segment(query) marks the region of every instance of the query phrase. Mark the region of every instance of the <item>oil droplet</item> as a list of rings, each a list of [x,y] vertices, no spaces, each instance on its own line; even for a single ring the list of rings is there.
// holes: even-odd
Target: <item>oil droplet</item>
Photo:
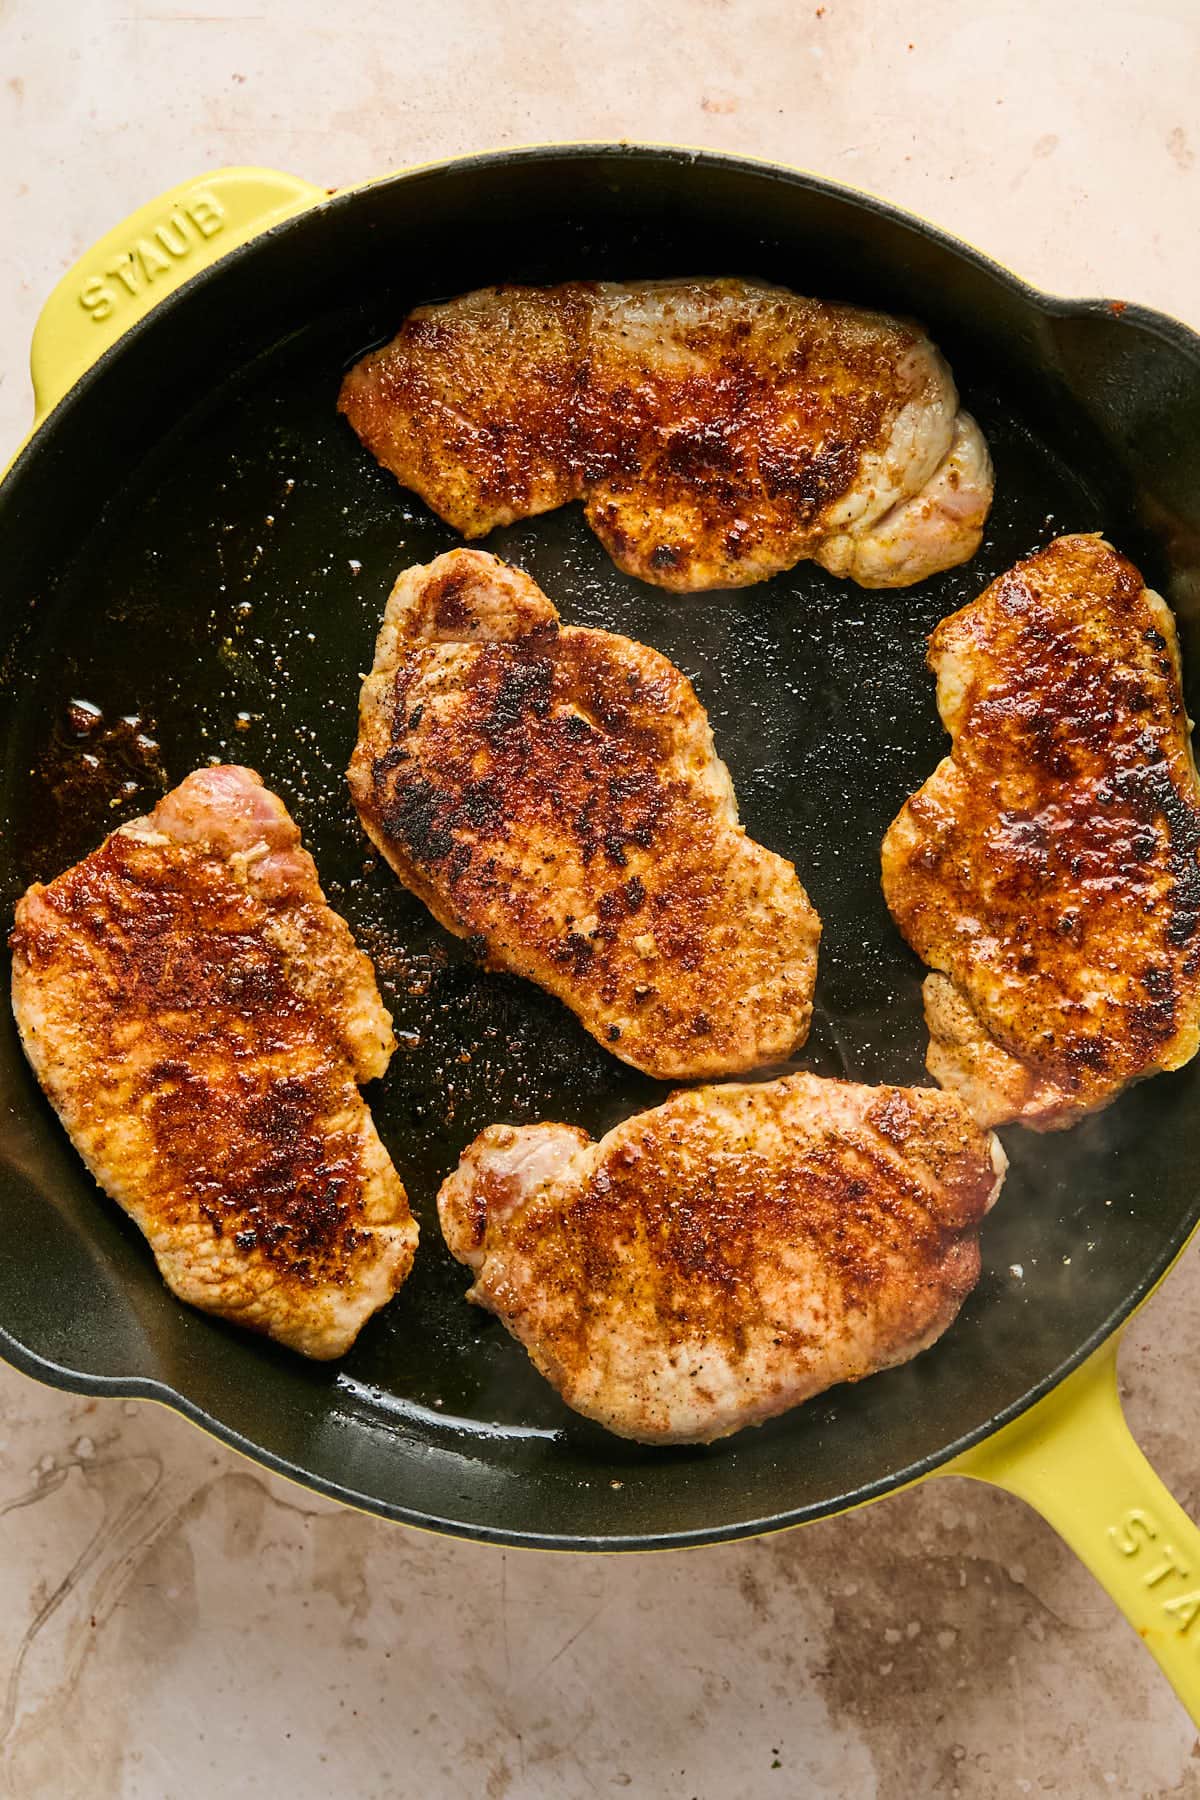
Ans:
[[[68,728],[79,737],[87,736],[99,726],[103,718],[102,708],[89,701],[81,698],[73,698],[67,703],[66,714]]]

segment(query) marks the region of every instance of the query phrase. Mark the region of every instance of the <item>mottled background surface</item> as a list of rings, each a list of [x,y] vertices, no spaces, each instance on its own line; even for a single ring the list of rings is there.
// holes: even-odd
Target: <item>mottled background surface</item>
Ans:
[[[694,1796],[701,1800],[812,1794],[854,1800],[1025,1795],[1200,1796],[1200,1742],[1153,1664],[1084,1571],[1020,1503],[963,1482],[941,1481],[851,1517],[751,1545],[648,1558],[553,1558],[445,1542],[346,1513],[258,1472],[156,1407],[61,1396],[0,1371],[0,1794],[87,1800],[268,1796]],[[441,0],[431,7],[408,1],[0,0],[4,269],[0,290],[0,452],[15,446],[27,422],[26,347],[41,298],[88,242],[161,187],[222,163],[269,163],[335,186],[401,163],[494,145],[555,138],[668,139],[778,157],[883,193],[982,245],[1044,287],[1144,299],[1200,324],[1200,17],[1194,0],[1128,5],[846,0],[796,7],[765,0]],[[1131,1329],[1121,1359],[1129,1415],[1145,1446],[1191,1511],[1200,1508],[1196,1375],[1200,1360],[1200,1250],[1194,1250]]]

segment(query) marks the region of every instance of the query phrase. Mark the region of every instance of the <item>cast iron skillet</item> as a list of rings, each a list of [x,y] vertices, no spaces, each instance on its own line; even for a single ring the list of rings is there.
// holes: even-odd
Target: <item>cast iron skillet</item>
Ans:
[[[0,1349],[27,1373],[81,1391],[158,1397],[272,1468],[387,1517],[508,1544],[628,1549],[734,1538],[861,1503],[939,1467],[1031,1406],[1108,1338],[1162,1275],[1196,1223],[1200,1198],[1200,1064],[1148,1083],[1067,1135],[1004,1134],[1013,1169],[983,1236],[984,1277],[944,1341],[917,1361],[712,1448],[649,1450],[620,1442],[568,1413],[496,1322],[462,1303],[467,1278],[441,1245],[432,1199],[462,1149],[487,1122],[564,1119],[597,1133],[668,1092],[604,1053],[560,1005],[519,980],[484,973],[368,853],[344,789],[360,677],[395,573],[451,547],[455,536],[365,455],[333,408],[341,371],[417,303],[495,281],[736,272],[920,316],[945,351],[996,456],[996,501],[983,549],[970,565],[901,593],[864,593],[809,566],[743,592],[676,598],[618,574],[573,508],[496,533],[487,546],[531,572],[571,622],[609,627],[653,643],[695,680],[752,834],[795,861],[825,925],[814,1030],[798,1066],[866,1081],[922,1082],[921,970],[891,925],[879,891],[879,843],[887,822],[944,751],[923,644],[932,625],[1019,557],[1061,532],[1103,529],[1170,599],[1180,619],[1194,711],[1200,598],[1200,339],[1162,317],[1121,303],[1051,301],[928,225],[806,175],[683,150],[574,147],[478,157],[410,173],[331,198],[281,178],[227,172],[163,197],[86,258],[52,299],[34,355],[42,402],[109,342],[28,443],[0,490],[0,884],[6,913],[29,880],[52,876],[207,758],[250,762],[296,814],[330,897],[374,957],[403,1045],[370,1102],[422,1221],[423,1241],[412,1279],[339,1366],[316,1366],[183,1307],[166,1292],[139,1232],[95,1190],[24,1065],[6,1008],[0,1027]],[[185,279],[272,208],[295,215]],[[103,711],[83,736],[80,699]]]

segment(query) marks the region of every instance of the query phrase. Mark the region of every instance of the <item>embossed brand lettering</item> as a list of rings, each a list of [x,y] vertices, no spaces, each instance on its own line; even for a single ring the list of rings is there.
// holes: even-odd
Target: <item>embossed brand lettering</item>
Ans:
[[[189,208],[189,215],[204,238],[209,238],[220,230],[224,222],[224,210],[212,195],[202,194],[195,197]]]
[[[201,192],[193,195],[146,235],[137,238],[122,254],[104,266],[102,272],[89,276],[80,287],[78,297],[80,305],[97,324],[108,319],[125,295],[137,296],[170,273],[172,264],[191,256],[201,244],[221,231],[228,220],[224,209],[213,193]]]
[[[1191,1576],[1191,1568],[1171,1543],[1162,1541],[1162,1528],[1150,1513],[1140,1508],[1131,1508],[1108,1531],[1108,1537],[1119,1555],[1128,1558],[1136,1557],[1146,1546],[1154,1545],[1154,1558],[1140,1580],[1144,1588],[1157,1589],[1170,1578],[1186,1580]],[[1179,1636],[1186,1635],[1200,1614],[1200,1588],[1180,1593],[1155,1594],[1166,1624]],[[1200,1643],[1200,1633],[1195,1642]]]
[[[1133,1508],[1126,1512],[1118,1523],[1110,1527],[1108,1535],[1123,1556],[1134,1556],[1141,1547],[1141,1540],[1152,1541],[1158,1537],[1158,1526],[1143,1509]]]
[[[1175,1574],[1185,1578],[1190,1575],[1190,1569],[1186,1563],[1182,1562],[1174,1548],[1168,1544],[1163,1547],[1165,1560],[1155,1566],[1144,1578],[1145,1586],[1154,1588],[1169,1574]]]
[[[1200,1613],[1200,1590],[1195,1590],[1163,1603],[1163,1609],[1175,1621],[1180,1635],[1185,1634]]]

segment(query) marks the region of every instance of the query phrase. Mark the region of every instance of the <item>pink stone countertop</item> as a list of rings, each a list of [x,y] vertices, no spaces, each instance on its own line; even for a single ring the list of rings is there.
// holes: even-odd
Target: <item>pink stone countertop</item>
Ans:
[[[0,1367],[0,1793],[24,1800],[193,1800],[340,1795],[579,1800],[599,1795],[923,1800],[923,1796],[1200,1796],[1200,1742],[1154,1665],[1081,1567],[1019,1502],[966,1483],[944,1482],[791,1535],[678,1556],[551,1558],[439,1540],[346,1512],[260,1472],[157,1407],[58,1395]],[[1146,300],[1200,325],[1200,11],[1193,0],[1142,5],[845,0],[791,7],[776,0],[440,0],[276,0],[1,0],[0,105],[5,163],[0,448],[14,448],[28,421],[27,346],[40,301],[68,262],[126,212],[174,181],[223,163],[266,163],[336,186],[408,162],[503,144],[553,139],[667,139],[783,159],[887,196],[977,243],[1045,288]],[[1200,1365],[1200,1250],[1194,1249],[1128,1334],[1121,1365],[1131,1423],[1185,1506],[1200,1510],[1196,1372]]]

